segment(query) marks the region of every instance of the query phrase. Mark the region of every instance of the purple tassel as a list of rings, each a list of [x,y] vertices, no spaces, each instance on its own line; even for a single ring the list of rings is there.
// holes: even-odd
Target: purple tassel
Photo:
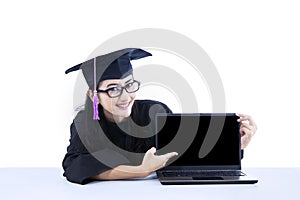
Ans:
[[[94,114],[93,119],[95,120],[99,120],[100,118],[99,119],[98,108],[98,103],[97,92],[94,92],[93,101]]]

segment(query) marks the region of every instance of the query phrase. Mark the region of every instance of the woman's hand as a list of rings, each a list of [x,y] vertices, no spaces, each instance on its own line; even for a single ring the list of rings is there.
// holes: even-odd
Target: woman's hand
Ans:
[[[241,149],[243,149],[248,145],[251,140],[257,129],[257,125],[256,124],[252,118],[251,116],[242,114],[235,114],[239,117],[238,122],[240,122],[240,126],[241,144]]]
[[[135,178],[142,178],[146,177],[158,169],[164,166],[168,160],[174,156],[179,155],[175,152],[169,153],[163,155],[157,156],[159,155],[154,155],[156,151],[157,150],[153,147],[149,150],[148,150],[144,156],[143,160],[141,165],[137,166],[124,165],[120,165],[114,168],[101,173],[95,176],[91,177],[91,179],[102,180],[117,180]]]
[[[152,147],[152,148],[148,150],[145,154],[141,165],[140,166],[143,171],[149,174],[165,166],[165,165],[169,159],[173,157],[178,155],[178,153],[174,152],[169,153],[162,155],[155,155],[156,149],[157,148]]]

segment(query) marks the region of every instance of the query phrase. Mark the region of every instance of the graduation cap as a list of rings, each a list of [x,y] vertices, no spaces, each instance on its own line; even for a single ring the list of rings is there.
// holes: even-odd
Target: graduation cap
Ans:
[[[81,69],[83,73],[85,79],[89,87],[94,93],[93,103],[94,107],[94,119],[99,121],[98,109],[98,105],[97,90],[98,84],[102,81],[112,79],[120,79],[125,77],[132,73],[132,66],[130,62],[132,60],[136,60],[145,57],[153,55],[148,52],[141,49],[135,48],[127,48],[120,50],[116,51],[103,55],[98,56],[75,66],[70,68],[64,72],[67,74]]]

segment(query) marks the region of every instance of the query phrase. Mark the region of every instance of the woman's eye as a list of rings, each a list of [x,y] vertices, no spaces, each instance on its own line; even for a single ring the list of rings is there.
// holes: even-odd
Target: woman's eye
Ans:
[[[116,87],[113,87],[108,89],[111,91],[116,91],[120,90]]]
[[[116,91],[118,89],[115,87],[111,88],[109,88],[106,90],[112,91]]]

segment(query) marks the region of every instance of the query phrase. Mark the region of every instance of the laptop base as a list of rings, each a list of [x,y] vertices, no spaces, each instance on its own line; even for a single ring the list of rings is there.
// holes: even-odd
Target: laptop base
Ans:
[[[224,184],[254,184],[258,182],[257,180],[238,181],[237,180],[233,181],[225,181],[223,180],[222,182],[216,181],[202,181],[204,180],[199,181],[195,180],[191,181],[183,180],[185,181],[175,180],[177,181],[164,180],[160,180],[160,183],[163,185],[206,185],[219,184],[217,185]]]
[[[258,182],[258,180],[254,178],[252,178],[248,176],[231,176],[217,177],[219,176],[209,177],[205,176],[201,177],[166,177],[162,175],[162,172],[157,172],[157,176],[159,180],[162,185],[187,185],[206,184],[254,184]]]

